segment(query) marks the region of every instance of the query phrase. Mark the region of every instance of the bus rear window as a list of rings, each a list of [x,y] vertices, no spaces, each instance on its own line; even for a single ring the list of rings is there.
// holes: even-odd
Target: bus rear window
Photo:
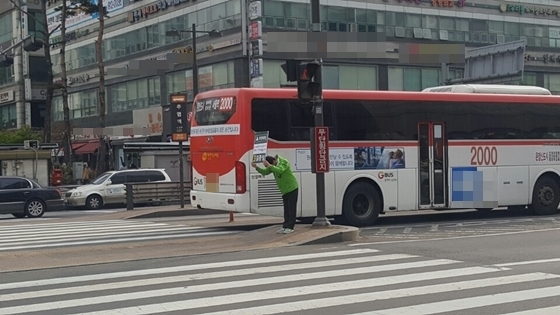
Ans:
[[[212,98],[197,100],[193,110],[195,110],[194,118],[198,126],[207,125],[213,125],[226,124],[236,111],[236,97],[215,97],[217,98]]]

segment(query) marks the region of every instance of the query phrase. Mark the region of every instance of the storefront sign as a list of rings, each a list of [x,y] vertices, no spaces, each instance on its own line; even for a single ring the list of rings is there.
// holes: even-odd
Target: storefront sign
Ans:
[[[527,6],[523,5],[506,3],[502,3],[499,7],[500,11],[504,13],[509,12],[516,12],[520,14],[527,13],[532,13],[536,15],[541,15],[560,16],[560,10],[557,8],[551,8],[532,6]]]
[[[14,91],[12,90],[4,92],[0,92],[0,104],[14,101]]]
[[[81,12],[75,15],[66,17],[66,25],[67,29],[82,23],[93,20],[98,18],[98,13],[88,14]],[[61,24],[62,12],[54,10],[48,14],[47,19],[48,30],[51,31],[59,25]],[[124,7],[124,0],[104,0],[103,4],[107,8],[107,12],[111,13]],[[91,5],[98,5],[98,0],[90,0]],[[56,3],[63,1],[55,1],[57,2],[51,0],[51,6],[53,6],[53,2],[57,7],[61,5]],[[69,6],[71,1],[68,1]],[[60,30],[56,31],[60,33]],[[52,10],[51,8],[48,10]]]
[[[89,34],[89,29],[84,29],[86,30],[79,30],[68,32],[66,35],[66,43],[76,40],[80,38]],[[53,38],[51,38],[50,42],[53,47],[56,46],[60,45],[62,42],[62,38],[61,36],[57,36]]]
[[[456,1],[450,0],[431,0],[431,4],[432,6],[445,7],[453,7],[455,6],[460,7],[464,7],[466,2],[466,0],[460,0]]]
[[[186,120],[187,112],[187,108],[186,103],[187,99],[185,94],[173,94],[170,96],[171,110],[171,121],[172,141],[188,141],[187,130],[188,124]]]
[[[190,2],[192,0],[161,0],[154,3],[139,9],[129,12],[127,18],[128,22],[132,23],[138,21],[143,18],[147,18],[149,15],[157,13],[165,10],[169,7],[178,5],[186,2]]]
[[[77,83],[81,84],[85,83],[89,81],[90,77],[88,74],[83,74],[78,76],[72,77],[68,77],[68,85],[72,85]]]

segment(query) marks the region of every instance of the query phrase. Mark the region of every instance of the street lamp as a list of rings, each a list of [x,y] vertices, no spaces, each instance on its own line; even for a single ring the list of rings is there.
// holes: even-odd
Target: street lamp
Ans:
[[[208,31],[200,31],[196,30],[196,24],[193,23],[191,30],[183,30],[171,29],[166,32],[166,36],[175,37],[179,36],[183,33],[191,33],[192,39],[193,63],[193,102],[195,97],[198,93],[198,68],[196,54],[197,49],[196,46],[196,33],[202,33],[207,34],[211,37],[215,38],[216,37],[221,37],[222,33],[216,30]]]

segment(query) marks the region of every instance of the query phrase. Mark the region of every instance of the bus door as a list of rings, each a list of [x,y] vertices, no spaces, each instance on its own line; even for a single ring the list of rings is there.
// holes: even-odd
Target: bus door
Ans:
[[[420,180],[419,185],[419,202],[420,208],[443,208],[447,207],[447,144],[445,136],[445,126],[443,123],[429,122],[420,122],[418,126],[419,156],[419,175]]]

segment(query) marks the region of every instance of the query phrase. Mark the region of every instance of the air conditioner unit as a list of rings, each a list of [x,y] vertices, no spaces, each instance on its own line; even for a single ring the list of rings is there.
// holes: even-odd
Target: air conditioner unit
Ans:
[[[358,32],[358,27],[357,23],[349,23],[349,26],[350,32]]]
[[[38,141],[36,140],[25,140],[24,143],[24,149],[28,149],[26,150],[33,149],[37,149],[38,147]]]

